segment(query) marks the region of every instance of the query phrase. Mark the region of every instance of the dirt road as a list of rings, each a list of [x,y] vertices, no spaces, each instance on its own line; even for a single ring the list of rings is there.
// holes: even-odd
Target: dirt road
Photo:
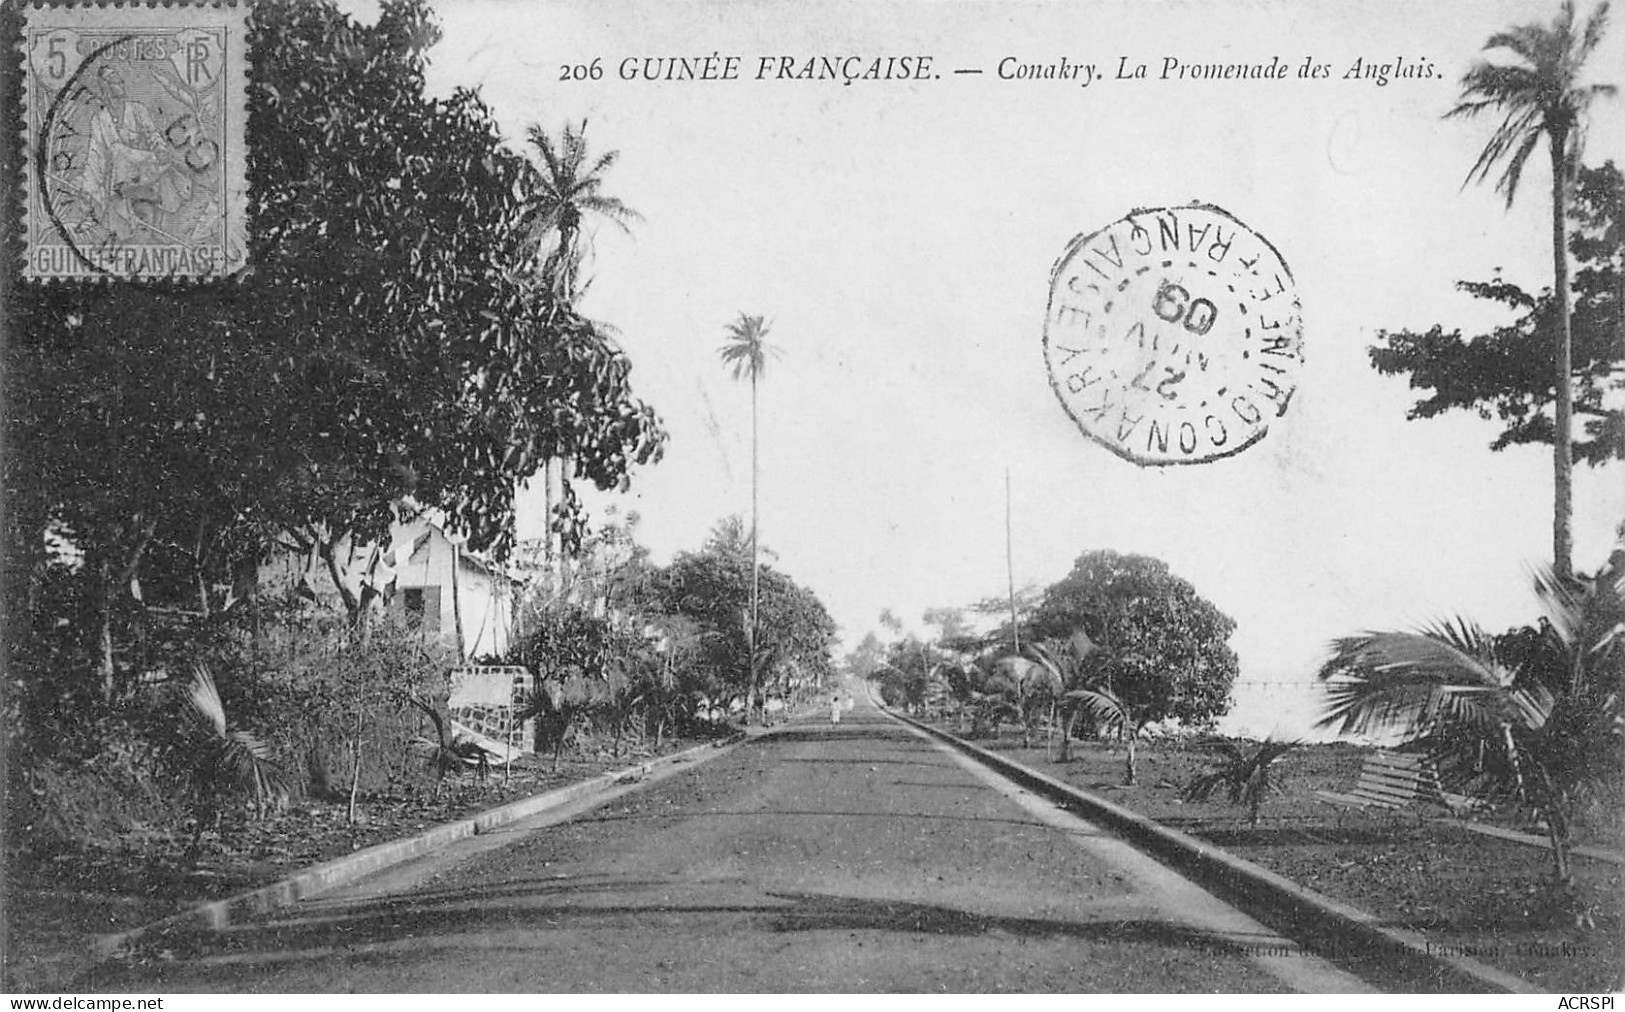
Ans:
[[[222,934],[169,939],[135,965],[107,965],[87,983],[98,990],[315,992],[668,991],[1014,991],[1065,992],[1362,990],[1366,985],[1307,954],[1114,838],[981,770],[862,703],[837,726],[810,716],[700,765],[620,793],[590,810],[534,820]]]

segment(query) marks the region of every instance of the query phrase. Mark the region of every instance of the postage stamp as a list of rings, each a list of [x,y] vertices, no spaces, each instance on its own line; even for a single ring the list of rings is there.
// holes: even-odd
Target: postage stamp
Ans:
[[[1195,204],[1136,210],[1100,230],[1072,240],[1053,271],[1044,331],[1044,350],[1051,384],[1066,411],[1085,434],[1125,459],[1144,465],[1195,464],[1235,454],[1257,442],[1289,405],[1303,359],[1300,305],[1291,273],[1279,252],[1265,239],[1217,206]]]
[[[27,164],[24,209],[25,277],[32,279],[145,279],[203,280],[228,276],[246,263],[246,4],[99,5],[83,4],[25,6],[22,43],[25,48],[23,144]]]

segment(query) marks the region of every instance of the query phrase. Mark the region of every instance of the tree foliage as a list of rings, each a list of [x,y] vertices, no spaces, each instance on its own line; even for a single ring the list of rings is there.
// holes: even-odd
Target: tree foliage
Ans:
[[[775,678],[792,675],[818,685],[833,674],[832,655],[836,625],[817,596],[771,566],[760,566],[758,635],[755,658],[751,657],[750,628],[752,565],[749,556],[714,541],[701,551],[679,553],[658,577],[658,592],[666,613],[688,619],[697,626],[703,667],[709,672],[711,695],[736,693],[748,697],[753,684],[759,690],[768,687]]]
[[[1536,295],[1498,276],[1488,281],[1461,281],[1457,287],[1475,297],[1500,304],[1515,315],[1512,321],[1471,337],[1437,324],[1426,330],[1380,331],[1369,353],[1372,366],[1383,375],[1407,376],[1412,388],[1426,393],[1409,408],[1408,419],[1431,418],[1450,411],[1467,410],[1503,426],[1489,447],[1497,451],[1519,444],[1553,444],[1556,430],[1553,415],[1555,379],[1550,361],[1561,307],[1549,288]],[[1582,420],[1571,446],[1575,459],[1594,465],[1625,458],[1625,414],[1619,410],[1619,396],[1625,389],[1625,315],[1625,178],[1611,160],[1600,167],[1581,169],[1574,189],[1569,247],[1577,266],[1572,285],[1573,410]]]
[[[1555,876],[1563,889],[1571,886],[1568,853],[1574,817],[1601,792],[1615,791],[1612,807],[1616,812],[1625,732],[1625,554],[1617,551],[1610,565],[1592,579],[1563,579],[1548,571],[1537,578],[1536,589],[1547,615],[1539,627],[1495,637],[1464,619],[1435,623],[1413,632],[1370,632],[1338,639],[1319,674],[1328,691],[1319,724],[1343,735],[1384,734],[1431,759],[1447,782],[1487,797],[1505,796],[1532,810],[1544,823],[1552,849]]]
[[[1248,805],[1250,823],[1255,826],[1259,823],[1262,804],[1272,792],[1279,790],[1274,774],[1275,764],[1298,745],[1295,741],[1265,741],[1252,748],[1246,748],[1238,742],[1226,740],[1220,744],[1222,756],[1214,768],[1192,781],[1185,793],[1186,800],[1206,801],[1221,788],[1225,790],[1231,805]]]
[[[588,159],[585,120],[577,127],[567,122],[555,138],[536,124],[527,129],[527,139],[542,161],[537,187],[525,199],[525,235],[542,256],[541,274],[556,298],[572,303],[586,291],[591,279],[580,277],[587,254],[581,240],[581,228],[589,216],[605,219],[626,231],[628,223],[642,217],[618,198],[601,193],[605,174],[619,158],[619,151],[613,151]]]
[[[1230,689],[1238,670],[1237,658],[1227,641],[1236,624],[1157,558],[1098,549],[1081,555],[1067,576],[1048,587],[1030,622],[1036,638],[1067,640],[1081,629],[1105,651],[1104,679],[1099,687],[1131,709],[1138,725],[1173,718],[1192,725],[1207,724],[1228,710]]]
[[[1614,84],[1581,82],[1584,68],[1606,30],[1609,2],[1601,0],[1582,28],[1576,24],[1574,0],[1564,0],[1550,24],[1526,23],[1492,34],[1483,48],[1510,56],[1510,62],[1476,61],[1463,76],[1461,97],[1445,118],[1502,117],[1467,175],[1467,182],[1484,181],[1497,166],[1503,167],[1495,187],[1512,206],[1527,158],[1545,141],[1551,170],[1550,211],[1555,324],[1550,335],[1553,399],[1552,444],[1553,464],[1553,563],[1558,576],[1566,579],[1572,572],[1572,516],[1573,342],[1565,217],[1571,209],[1571,182],[1582,161],[1589,105],[1598,98],[1614,95]]]
[[[516,488],[552,458],[568,456],[578,475],[606,488],[626,483],[631,467],[657,459],[666,436],[654,411],[631,394],[629,360],[599,329],[556,299],[537,275],[523,195],[534,190],[535,167],[503,146],[494,119],[477,94],[461,88],[443,100],[426,94],[423,76],[437,31],[423,0],[386,2],[375,27],[358,26],[332,4],[269,0],[256,6],[249,42],[255,55],[249,97],[251,269],[236,282],[192,287],[157,284],[15,287],[5,359],[7,550],[11,573],[26,582],[41,569],[43,532],[54,525],[81,548],[105,618],[131,607],[144,556],[154,543],[185,546],[206,583],[220,582],[234,559],[251,561],[274,540],[329,553],[347,534],[361,540],[381,538],[402,495],[440,511],[474,548],[504,553],[512,541]],[[108,621],[101,622],[102,668],[111,677]]]

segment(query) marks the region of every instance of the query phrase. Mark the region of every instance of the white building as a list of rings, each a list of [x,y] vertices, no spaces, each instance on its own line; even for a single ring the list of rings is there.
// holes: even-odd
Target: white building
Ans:
[[[517,582],[487,558],[467,550],[463,538],[450,535],[430,517],[422,516],[393,524],[387,544],[377,546],[341,541],[335,551],[339,577],[358,600],[369,585],[375,593],[373,606],[387,609],[456,650],[466,659],[500,657],[507,654],[511,641]],[[314,550],[306,554],[284,551],[260,568],[260,585],[266,589],[299,590],[337,605],[340,596],[327,567]]]

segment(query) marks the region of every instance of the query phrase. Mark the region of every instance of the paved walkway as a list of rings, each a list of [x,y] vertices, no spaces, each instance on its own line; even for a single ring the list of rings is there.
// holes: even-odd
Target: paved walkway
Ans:
[[[99,991],[583,992],[825,991],[1234,992],[1369,990],[1362,981],[1307,953],[1110,835],[882,716],[862,700],[838,727],[806,717],[705,764],[626,791],[590,809],[518,825],[223,933],[168,937],[136,963],[106,965],[89,983]]]
[[[1480,823],[1454,819],[1440,819],[1436,821],[1470,831],[1542,849],[1549,848],[1551,844],[1547,837]],[[1617,852],[1590,846],[1577,846],[1569,848],[1571,855],[1625,865],[1625,856]]]

